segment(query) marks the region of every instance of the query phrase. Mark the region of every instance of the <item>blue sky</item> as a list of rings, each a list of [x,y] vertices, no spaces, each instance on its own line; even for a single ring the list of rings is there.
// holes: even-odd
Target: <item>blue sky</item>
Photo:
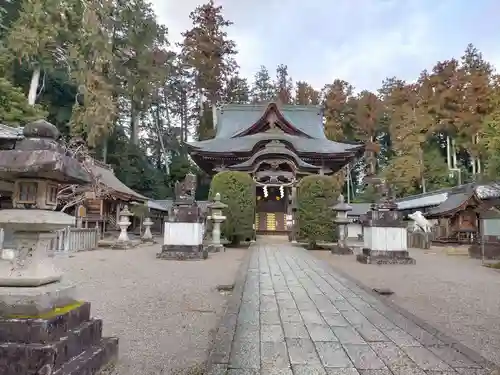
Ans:
[[[416,79],[423,68],[430,69],[436,61],[461,56],[468,43],[474,43],[483,53],[484,57],[500,69],[500,1],[492,0],[317,0],[215,0],[223,6],[226,17],[235,23],[229,30],[229,36],[237,42],[239,51],[238,61],[243,75],[251,78],[260,65],[266,65],[272,72],[279,63],[287,64],[294,80],[306,80],[318,89],[337,78],[348,80],[358,90],[367,89],[376,90],[385,77],[394,76],[410,81]],[[190,27],[188,13],[203,1],[200,0],[152,0],[160,21],[170,28],[171,41],[179,41],[179,33]]]

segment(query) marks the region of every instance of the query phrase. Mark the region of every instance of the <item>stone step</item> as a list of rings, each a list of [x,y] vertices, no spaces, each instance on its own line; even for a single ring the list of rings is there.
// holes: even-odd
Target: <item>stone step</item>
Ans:
[[[62,367],[66,363],[100,342],[102,338],[102,321],[98,319],[92,319],[69,332],[65,337],[61,337],[56,341],[46,344],[35,343],[31,344],[17,343],[4,343],[0,344],[0,375],[33,375],[44,374],[41,370],[45,367],[49,367],[54,371]]]
[[[102,338],[98,344],[88,348],[82,353],[79,356],[75,357],[50,375],[95,375],[100,373],[103,368],[114,365],[118,355],[118,338]]]
[[[38,343],[42,344],[57,341],[59,338],[67,336],[68,332],[78,327],[90,319],[90,303],[86,302],[66,313],[45,319],[0,319],[0,343],[4,342],[15,343],[24,343],[29,344]]]

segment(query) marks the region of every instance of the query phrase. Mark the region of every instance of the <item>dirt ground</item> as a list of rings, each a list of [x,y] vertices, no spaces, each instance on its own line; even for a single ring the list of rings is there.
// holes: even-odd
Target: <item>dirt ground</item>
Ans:
[[[92,302],[92,315],[104,319],[104,336],[116,336],[120,338],[119,359],[114,375],[125,375],[194,374],[206,359],[212,334],[224,309],[227,298],[215,288],[219,285],[233,284],[239,266],[247,250],[241,249],[229,249],[225,252],[213,254],[205,261],[172,261],[155,259],[155,254],[160,251],[160,245],[126,250],[100,250],[78,253],[72,258],[55,258],[55,264],[65,271],[65,279],[78,284],[79,298]]]

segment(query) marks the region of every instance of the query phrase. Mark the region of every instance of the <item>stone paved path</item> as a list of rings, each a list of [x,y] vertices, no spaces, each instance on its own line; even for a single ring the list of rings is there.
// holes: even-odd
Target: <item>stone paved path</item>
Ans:
[[[235,288],[235,294],[217,334],[216,342],[209,361],[212,374],[243,375],[353,375],[357,374],[368,375],[452,375],[484,375],[492,373],[488,363],[478,356],[462,354],[447,342],[441,341],[434,332],[429,332],[388,306],[378,298],[337,274],[324,262],[314,258],[304,250],[287,244],[255,244],[246,267],[246,277],[240,277],[241,289]]]

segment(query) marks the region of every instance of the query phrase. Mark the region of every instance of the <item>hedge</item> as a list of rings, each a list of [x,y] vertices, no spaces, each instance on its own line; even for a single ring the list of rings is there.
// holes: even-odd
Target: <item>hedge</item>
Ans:
[[[254,231],[253,227],[255,218],[255,209],[256,203],[254,182],[249,174],[242,172],[228,171],[218,173],[214,176],[211,182],[209,194],[209,199],[212,200],[216,193],[220,193],[222,202],[229,206],[224,210],[224,215],[228,218],[222,223],[221,233],[231,244],[236,246],[242,241],[251,240],[254,236]]]
[[[339,194],[337,181],[332,177],[315,175],[304,177],[300,182],[298,186],[297,199],[299,234],[299,239],[307,241],[309,249],[313,249],[317,247],[317,242],[320,241],[332,242],[337,240],[337,233],[335,224],[333,222],[335,214],[331,208],[336,202]]]

